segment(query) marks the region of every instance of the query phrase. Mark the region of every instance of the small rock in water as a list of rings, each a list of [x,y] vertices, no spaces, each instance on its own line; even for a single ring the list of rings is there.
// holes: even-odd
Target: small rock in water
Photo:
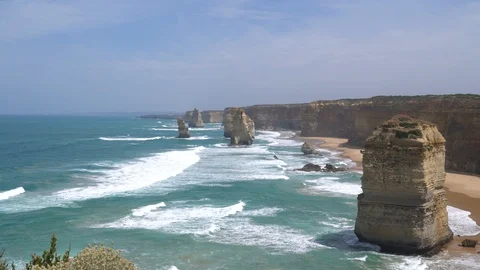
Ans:
[[[474,248],[478,243],[478,241],[476,240],[468,239],[464,239],[459,246],[464,247],[472,247]]]
[[[305,155],[310,155],[316,153],[315,149],[308,143],[306,142],[302,145],[301,150]]]

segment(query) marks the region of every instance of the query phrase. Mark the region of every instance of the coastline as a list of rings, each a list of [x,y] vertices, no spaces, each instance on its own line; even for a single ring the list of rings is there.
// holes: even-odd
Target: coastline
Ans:
[[[470,212],[470,216],[480,227],[480,175],[463,174],[455,172],[447,172],[446,177],[445,188],[447,195],[448,205]],[[328,137],[295,137],[300,141],[309,143],[318,148],[322,148],[339,151],[341,152],[342,157],[349,159],[355,162],[356,164],[355,170],[362,170],[362,159],[363,157],[360,151],[362,148],[358,147],[346,146],[348,139]],[[463,239],[474,239],[480,241],[480,234],[473,236],[462,236],[460,237],[455,235],[453,240],[447,246],[448,251],[452,253],[462,253],[464,252],[474,254],[480,251],[480,245],[475,248],[463,248],[458,246]]]

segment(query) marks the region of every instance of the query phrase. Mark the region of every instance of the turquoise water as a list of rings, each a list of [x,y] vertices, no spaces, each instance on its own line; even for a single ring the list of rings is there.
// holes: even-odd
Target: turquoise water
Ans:
[[[292,171],[308,162],[320,164],[332,163],[338,166],[353,166],[352,162],[344,159],[337,153],[325,150],[317,157],[304,157],[299,150],[301,143],[288,139],[293,133],[258,132],[254,146],[234,148],[228,147],[220,124],[208,124],[204,129],[191,129],[192,139],[177,139],[176,123],[172,120],[143,120],[129,117],[41,116],[0,116],[0,248],[5,248],[7,258],[19,264],[28,260],[33,252],[40,252],[47,247],[51,234],[56,233],[61,251],[71,243],[73,254],[92,242],[114,243],[116,248],[120,249],[142,269],[442,269],[451,269],[479,263],[478,256],[451,257],[447,254],[441,254],[429,259],[378,254],[375,246],[359,243],[353,233],[356,210],[356,195],[361,192],[360,182],[361,172],[325,173],[306,173]],[[479,228],[466,217],[468,213],[458,209],[450,208],[452,229],[457,233],[474,233]],[[273,153],[281,159],[274,160]]]

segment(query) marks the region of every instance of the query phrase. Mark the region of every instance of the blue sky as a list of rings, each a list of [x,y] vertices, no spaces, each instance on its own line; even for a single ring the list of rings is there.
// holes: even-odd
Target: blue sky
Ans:
[[[365,97],[377,95],[401,95],[460,93],[480,93],[480,1],[454,0],[353,1],[329,0],[118,0],[47,1],[1,0],[0,5],[0,113],[66,113],[154,111],[180,111],[196,107],[203,109],[221,109],[228,106],[274,103],[295,103],[326,99]]]

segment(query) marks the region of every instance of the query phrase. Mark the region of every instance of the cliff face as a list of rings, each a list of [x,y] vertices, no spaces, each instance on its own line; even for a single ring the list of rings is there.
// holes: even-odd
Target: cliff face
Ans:
[[[194,109],[191,116],[189,123],[189,127],[196,128],[200,128],[204,127],[204,124],[202,118],[202,114],[199,110],[195,109]]]
[[[302,117],[302,113],[306,106],[306,104],[287,104],[285,105],[256,105],[252,106],[244,107],[245,111],[249,117],[253,120],[257,129],[264,130],[300,130],[300,126]]]
[[[223,113],[223,115],[224,137],[229,138],[231,138],[234,128],[234,126],[235,116],[239,110],[243,111],[243,114],[245,114],[245,120],[247,124],[247,127],[253,139],[254,136],[255,138],[255,124],[253,120],[246,114],[244,109],[242,108],[226,108]]]
[[[362,193],[358,197],[358,213],[355,228],[355,232],[359,239],[379,245],[386,252],[410,254],[422,254],[438,251],[441,246],[451,240],[453,235],[448,225],[448,220],[446,194],[444,189],[445,175],[445,140],[433,124],[403,116],[398,116],[376,128],[372,136],[366,140],[363,161]]]
[[[401,96],[385,97],[375,97],[368,99],[360,99],[314,102],[307,105],[302,116],[301,127],[301,136],[327,136],[348,138],[351,145],[361,145],[377,125],[397,114],[401,113],[432,122],[437,125],[438,129],[446,139],[446,168],[473,173],[480,173],[480,95],[445,95],[443,96],[417,96],[405,97]]]
[[[252,133],[251,126],[251,122],[252,122],[245,112],[242,108],[236,108],[238,109],[233,109],[229,112],[232,116],[232,120],[231,124],[232,128],[231,135],[231,145],[251,145],[253,142],[254,133]]]
[[[217,110],[209,110],[201,112],[202,120],[205,123],[222,123],[223,119],[223,111]],[[186,111],[183,116],[183,119],[188,122],[192,120],[193,111]]]
[[[202,111],[202,119],[204,123],[222,123],[223,121],[223,111],[209,110],[207,111]]]

